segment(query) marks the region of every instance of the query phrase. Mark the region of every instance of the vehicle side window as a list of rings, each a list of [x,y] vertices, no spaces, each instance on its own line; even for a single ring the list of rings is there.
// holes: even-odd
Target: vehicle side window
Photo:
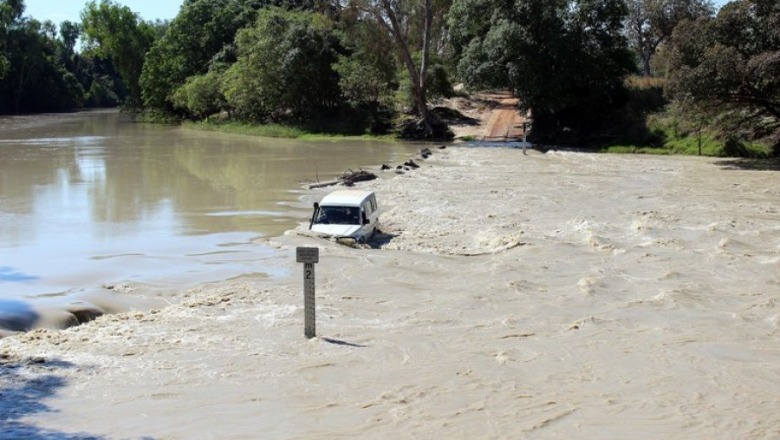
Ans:
[[[375,209],[377,209],[375,196],[373,194],[369,199],[372,208],[372,212],[377,210]]]

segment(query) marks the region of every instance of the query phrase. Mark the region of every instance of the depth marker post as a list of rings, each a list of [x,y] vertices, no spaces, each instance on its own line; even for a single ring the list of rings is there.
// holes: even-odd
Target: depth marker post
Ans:
[[[319,262],[319,248],[315,247],[296,247],[296,261],[299,263],[304,263],[303,277],[304,283],[304,312],[305,320],[304,333],[307,338],[314,338],[316,334],[315,299],[315,275],[314,264]]]

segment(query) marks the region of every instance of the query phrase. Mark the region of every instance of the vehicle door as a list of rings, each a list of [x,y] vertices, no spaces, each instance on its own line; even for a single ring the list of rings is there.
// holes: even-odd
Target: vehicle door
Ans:
[[[375,230],[377,225],[376,218],[376,212],[375,205],[371,203],[371,199],[367,198],[361,205],[362,221],[362,233],[368,238]]]

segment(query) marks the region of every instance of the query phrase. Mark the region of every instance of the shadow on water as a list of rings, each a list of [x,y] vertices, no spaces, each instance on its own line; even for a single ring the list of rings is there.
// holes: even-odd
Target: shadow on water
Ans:
[[[39,279],[39,277],[25,274],[15,271],[12,267],[0,266],[0,282],[20,282],[33,281]]]
[[[728,170],[741,170],[764,171],[780,171],[780,159],[732,159],[730,160],[724,160],[715,162],[716,165]]]
[[[393,234],[385,233],[377,229],[370,239],[367,244],[373,249],[380,249],[390,243],[397,235]]]
[[[366,345],[358,344],[340,340],[324,337],[323,336],[322,340],[329,343],[336,345],[346,346],[353,347],[362,348],[369,347]]]
[[[104,437],[82,433],[68,433],[40,428],[22,421],[26,417],[35,414],[56,412],[42,401],[53,396],[58,390],[66,385],[66,380],[55,373],[58,369],[74,368],[73,364],[67,362],[54,360],[44,360],[37,358],[22,360],[16,360],[0,357],[0,439],[63,440],[72,440],[103,439]]]
[[[33,327],[40,317],[27,303],[17,300],[0,299],[0,330],[7,330],[15,332],[29,331]]]

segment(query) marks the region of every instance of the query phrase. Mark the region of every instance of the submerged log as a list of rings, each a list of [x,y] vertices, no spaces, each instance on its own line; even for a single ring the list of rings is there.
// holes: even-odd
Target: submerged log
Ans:
[[[342,181],[339,179],[335,179],[337,180],[333,180],[322,182],[313,183],[306,186],[309,189],[321,188],[340,184]]]
[[[368,181],[376,179],[378,175],[362,170],[355,172],[348,170],[341,176],[345,186],[353,186],[357,182]]]
[[[345,186],[352,186],[357,182],[368,181],[376,179],[378,175],[362,170],[355,171],[348,169],[343,172],[341,176],[336,179],[328,181],[314,183],[307,185],[308,189],[320,188],[342,184]]]
[[[348,182],[352,184],[357,182],[368,181],[376,179],[378,175],[362,170],[358,170],[356,173],[351,170],[346,170],[342,176],[342,180],[346,183]]]

